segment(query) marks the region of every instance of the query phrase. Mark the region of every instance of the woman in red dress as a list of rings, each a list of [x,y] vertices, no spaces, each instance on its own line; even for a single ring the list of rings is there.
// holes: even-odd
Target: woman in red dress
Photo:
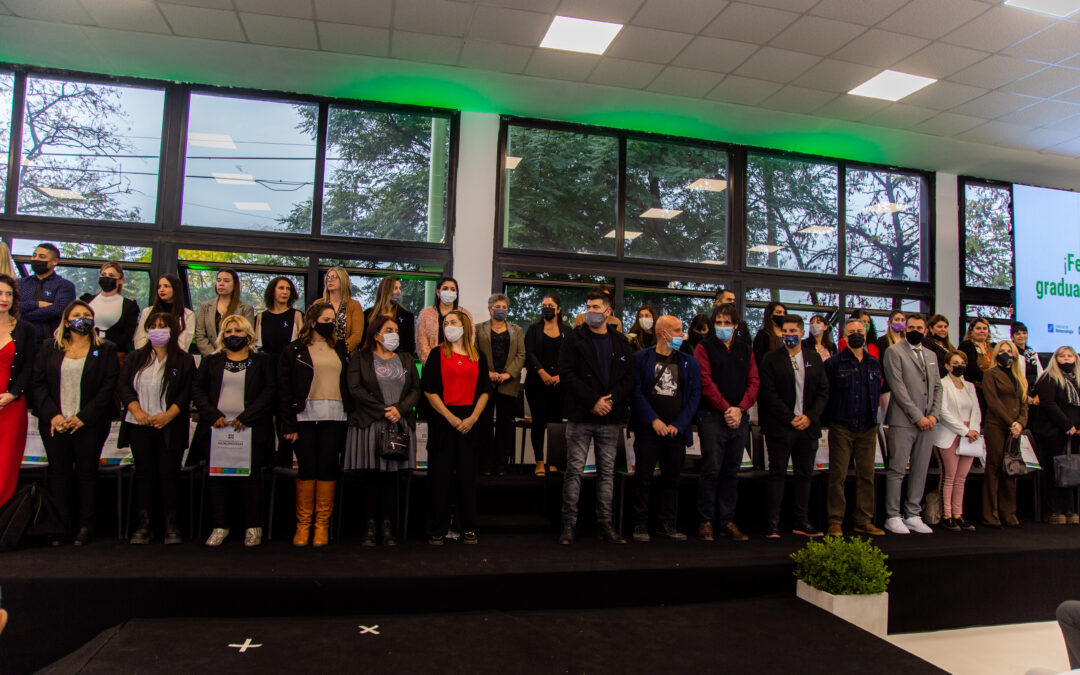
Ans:
[[[24,393],[29,383],[36,345],[34,330],[28,323],[18,320],[18,285],[11,276],[0,274],[0,506],[4,505],[14,493],[25,446],[27,431],[27,405]]]

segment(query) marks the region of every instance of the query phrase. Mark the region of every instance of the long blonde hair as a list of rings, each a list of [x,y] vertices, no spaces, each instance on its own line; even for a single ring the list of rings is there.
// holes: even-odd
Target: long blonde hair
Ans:
[[[1065,389],[1068,385],[1066,378],[1072,379],[1074,385],[1080,385],[1077,381],[1075,372],[1069,376],[1062,372],[1057,361],[1057,357],[1061,354],[1066,353],[1070,354],[1077,359],[1077,352],[1070,346],[1066,345],[1060,347],[1054,352],[1049,364],[1039,379],[1047,378],[1054,382],[1060,389]]]
[[[19,278],[16,273],[15,266],[9,247],[6,243],[0,241],[0,275],[6,275],[14,279]]]
[[[900,310],[895,310],[889,314],[888,323],[886,327],[886,338],[890,347],[895,344],[904,337],[903,333],[897,333],[893,331],[892,326],[893,320],[897,315],[906,320],[906,316],[904,312]]]
[[[334,266],[327,271],[326,275],[328,278],[331,274],[336,275],[339,280],[340,290],[343,305],[346,304],[351,297],[351,281],[348,272],[342,266]],[[323,300],[328,303],[331,303],[330,293],[326,284],[324,284],[324,293]]]
[[[393,290],[395,284],[400,282],[400,278],[393,276],[388,276],[381,281],[377,289],[375,303],[370,312],[370,316],[372,320],[376,317],[384,315],[396,316],[395,306],[391,301],[391,297]]]
[[[479,355],[477,348],[473,343],[473,325],[467,314],[459,309],[454,309],[447,313],[442,320],[451,315],[456,315],[461,322],[464,330],[461,341],[468,357],[470,361],[478,361]],[[452,353],[452,347],[450,342],[444,339],[441,346],[442,354],[444,358],[450,358]]]
[[[1011,340],[1002,340],[995,345],[993,351],[992,358],[996,366],[1001,367],[997,362],[997,358],[1002,349],[1005,345],[1009,345],[1012,349],[1013,361],[1010,368],[1014,378],[1018,385],[1020,391],[1021,401],[1026,402],[1027,396],[1028,384],[1025,373],[1025,367],[1021,365],[1024,361],[1019,350]]]

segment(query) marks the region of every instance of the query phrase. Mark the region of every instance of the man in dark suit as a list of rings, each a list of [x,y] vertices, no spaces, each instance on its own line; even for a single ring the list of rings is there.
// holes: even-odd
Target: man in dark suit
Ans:
[[[811,476],[821,431],[821,418],[828,401],[828,385],[822,361],[815,349],[803,350],[804,324],[802,316],[787,314],[781,327],[781,337],[785,347],[768,352],[763,358],[759,368],[760,385],[758,398],[759,420],[764,433],[769,460],[768,521],[766,537],[772,539],[779,538],[779,521],[788,461],[792,460],[794,471],[794,533],[810,537],[821,537],[821,532],[810,523],[808,508]]]

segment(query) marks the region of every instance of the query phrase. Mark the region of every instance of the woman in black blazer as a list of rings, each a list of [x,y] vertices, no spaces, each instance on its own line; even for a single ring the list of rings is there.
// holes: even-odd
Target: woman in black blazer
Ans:
[[[94,323],[95,315],[89,303],[76,299],[65,308],[55,336],[38,350],[33,371],[33,396],[39,429],[49,461],[47,469],[49,491],[67,527],[79,523],[73,545],[82,546],[92,541],[96,496],[95,489],[100,455],[116,411],[113,397],[116,387],[119,369],[115,345],[99,338]],[[78,509],[72,513],[69,504],[73,466],[79,492]],[[54,546],[63,542],[58,536],[51,541]]]
[[[395,520],[396,484],[398,472],[414,466],[416,447],[415,428],[416,420],[415,407],[421,396],[420,381],[412,354],[396,350],[399,342],[398,323],[387,315],[376,315],[369,324],[367,337],[361,348],[351,356],[348,368],[348,386],[356,408],[350,413],[343,468],[357,471],[362,479],[365,528],[361,546],[376,546],[376,519],[381,510],[381,539],[384,546],[396,546],[393,524]],[[407,432],[407,456],[401,460],[381,456],[390,430]]]
[[[131,544],[148,544],[151,538],[151,513],[155,479],[159,484],[165,524],[165,544],[178,544],[182,541],[177,518],[177,496],[182,456],[188,445],[191,389],[195,371],[194,358],[179,347],[180,326],[172,314],[158,312],[150,314],[146,321],[148,344],[128,355],[121,371],[117,389],[123,406],[127,413],[120,428],[119,447],[131,446],[135,465],[135,491],[138,525],[131,538]]]
[[[534,471],[536,476],[544,476],[546,472],[544,457],[544,440],[547,424],[563,421],[563,402],[558,371],[558,358],[563,339],[572,329],[562,318],[560,297],[553,293],[546,293],[541,300],[541,317],[528,327],[524,337],[527,371],[525,382],[525,391],[531,414],[531,439],[536,463]]]
[[[276,365],[269,356],[252,350],[257,336],[249,321],[241,315],[232,315],[223,319],[217,338],[217,351],[204,357],[195,377],[192,393],[192,400],[198,412],[199,421],[188,460],[189,465],[209,460],[212,429],[230,428],[237,431],[251,430],[250,473],[245,477],[218,475],[211,471],[209,486],[214,528],[206,542],[207,546],[218,547],[229,534],[228,500],[235,489],[242,490],[245,513],[245,547],[260,546],[262,538],[263,477],[261,471],[265,466],[273,448],[274,431],[272,415],[276,407]]]
[[[95,294],[85,294],[79,299],[89,304],[94,311],[95,321],[95,329],[99,338],[114,343],[119,354],[125,354],[132,349],[134,336],[137,329],[140,309],[135,301],[122,296],[124,277],[122,265],[116,261],[109,261],[102,265],[98,282],[102,292]]]
[[[19,289],[18,284],[12,277],[0,273],[0,390],[0,477],[0,506],[4,505],[13,495],[18,479],[19,469],[24,453],[28,426],[26,391],[29,386],[37,343],[36,333],[32,324],[18,318]]]

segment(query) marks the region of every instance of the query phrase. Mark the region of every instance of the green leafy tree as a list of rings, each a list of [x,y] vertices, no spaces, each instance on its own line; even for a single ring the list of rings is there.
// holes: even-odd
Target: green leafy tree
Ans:
[[[848,209],[846,224],[847,242],[847,271],[850,275],[899,280],[919,280],[921,276],[920,262],[922,225],[919,206],[921,183],[920,177],[883,171],[851,170],[846,174],[846,194]]]
[[[964,242],[966,259],[966,285],[976,287],[1008,289],[1014,284],[1011,202],[1011,191],[1007,188],[973,185],[967,185],[965,203],[966,242]]]

